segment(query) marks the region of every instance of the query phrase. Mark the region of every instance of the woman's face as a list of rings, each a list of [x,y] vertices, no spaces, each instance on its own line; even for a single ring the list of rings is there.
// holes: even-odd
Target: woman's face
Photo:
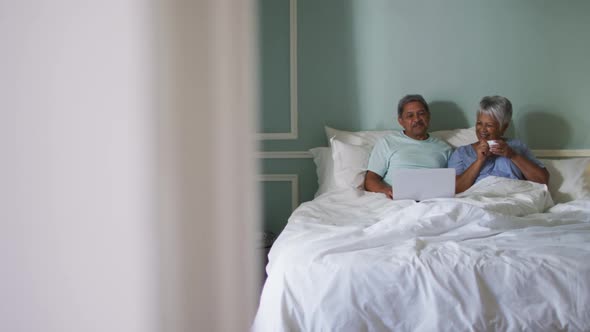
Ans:
[[[491,116],[486,114],[480,113],[477,119],[476,126],[476,132],[478,139],[489,140],[493,140],[501,138],[506,128],[502,128],[499,123]]]

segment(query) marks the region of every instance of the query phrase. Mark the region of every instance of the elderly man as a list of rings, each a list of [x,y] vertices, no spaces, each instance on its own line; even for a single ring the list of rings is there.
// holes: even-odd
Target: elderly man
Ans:
[[[398,121],[404,130],[384,137],[375,144],[370,156],[364,186],[367,191],[383,193],[393,200],[394,190],[392,189],[391,170],[398,168],[442,168],[447,167],[447,162],[452,152],[452,148],[445,142],[429,135],[428,130],[430,119],[430,113],[428,105],[421,95],[407,95],[398,102]]]

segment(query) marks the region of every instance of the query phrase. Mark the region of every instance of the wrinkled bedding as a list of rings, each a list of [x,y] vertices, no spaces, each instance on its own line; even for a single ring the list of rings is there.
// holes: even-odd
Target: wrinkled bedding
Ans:
[[[545,185],[490,176],[455,198],[425,200],[421,202],[388,200],[384,195],[349,189],[326,193],[296,209],[272,248],[267,267],[268,276],[253,327],[254,331],[557,331],[590,331],[590,201],[580,200],[554,205]]]

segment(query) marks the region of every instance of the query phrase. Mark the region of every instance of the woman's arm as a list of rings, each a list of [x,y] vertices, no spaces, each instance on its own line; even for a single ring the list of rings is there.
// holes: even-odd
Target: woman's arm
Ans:
[[[490,150],[493,154],[503,156],[510,159],[522,172],[526,180],[527,180],[543,184],[547,184],[549,179],[549,172],[544,168],[539,166],[530,160],[525,156],[517,153],[507,144],[503,141],[499,141],[499,144],[495,146]]]
[[[382,177],[375,173],[371,171],[367,171],[365,178],[364,184],[365,190],[380,193],[384,193],[388,198],[393,199],[393,194],[392,187],[385,183]]]
[[[489,146],[485,140],[481,140],[477,143],[475,143],[474,148],[477,154],[477,159],[461,174],[456,176],[456,193],[460,193],[463,192],[472,186],[479,175],[481,170],[484,165],[486,160],[490,154]]]
[[[479,175],[482,168],[485,162],[486,161],[479,158],[474,162],[461,174],[456,176],[456,194],[463,192],[472,186]]]
[[[510,159],[522,172],[524,176],[527,180],[543,184],[548,184],[549,177],[549,173],[546,168],[543,168],[534,163],[524,156],[516,153]]]

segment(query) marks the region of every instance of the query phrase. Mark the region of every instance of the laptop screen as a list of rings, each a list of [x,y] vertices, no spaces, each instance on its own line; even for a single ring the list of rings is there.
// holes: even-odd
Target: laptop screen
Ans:
[[[392,178],[393,200],[407,199],[411,199],[419,201],[432,198],[454,197],[455,193],[455,168],[423,168],[419,169],[396,169],[392,170]]]

